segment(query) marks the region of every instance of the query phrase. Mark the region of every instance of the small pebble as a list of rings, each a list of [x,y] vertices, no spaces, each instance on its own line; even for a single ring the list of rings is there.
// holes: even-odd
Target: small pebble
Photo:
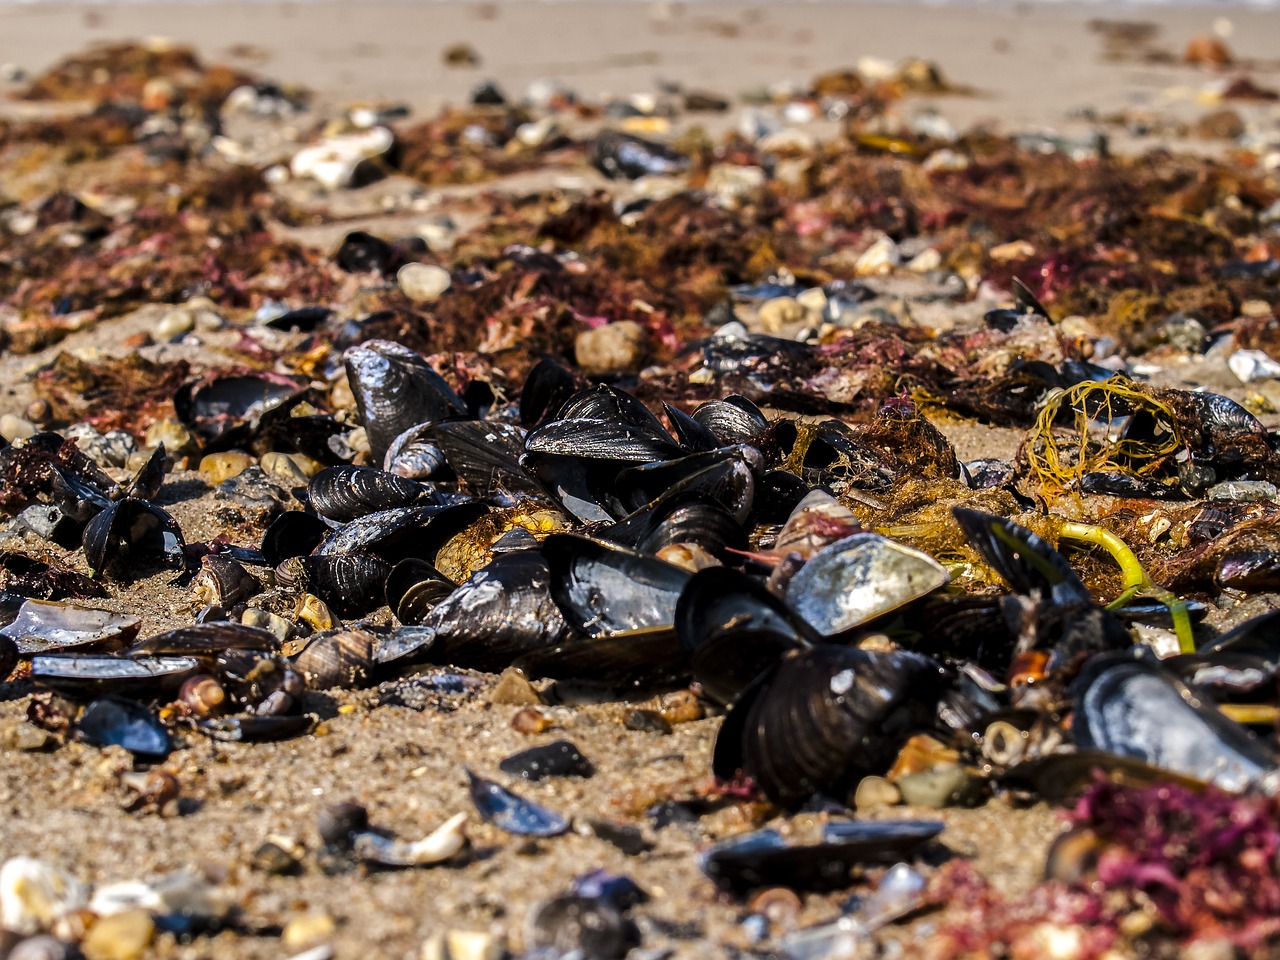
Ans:
[[[420,960],[498,960],[507,952],[501,938],[489,932],[479,932],[451,930],[433,934],[424,942],[420,952]]]
[[[855,808],[860,812],[878,809],[889,806],[894,806],[901,802],[902,798],[899,788],[883,777],[875,776],[869,776],[863,778],[859,783],[854,795]]]
[[[598,377],[633,372],[639,369],[644,360],[647,349],[647,338],[643,326],[633,321],[619,321],[580,333],[575,340],[575,356],[578,364],[586,375]]]
[[[163,340],[168,340],[191,331],[195,325],[195,316],[191,311],[184,308],[177,308],[166,313],[156,325],[154,329],[154,337]]]
[[[669,724],[673,725],[700,720],[705,717],[705,710],[701,701],[691,691],[685,690],[671,693],[664,696],[661,702],[660,714]]]
[[[451,287],[451,277],[449,271],[439,266],[414,262],[405,264],[397,271],[397,282],[402,292],[414,302],[432,302],[442,295]]]
[[[0,928],[23,934],[36,934],[49,929],[55,920],[84,906],[87,901],[88,889],[74,877],[57,867],[30,857],[19,856],[8,859],[0,869]]]
[[[531,735],[543,732],[552,726],[551,720],[540,710],[535,707],[525,707],[515,713],[512,718],[511,725],[514,730],[522,734]]]
[[[503,671],[489,696],[489,702],[496,704],[524,706],[533,706],[545,702],[520,669],[509,667]]]
[[[139,909],[131,910],[98,919],[88,931],[81,943],[81,949],[87,960],[137,960],[145,955],[155,935],[155,925],[148,911]]]
[[[206,455],[199,463],[199,474],[212,486],[216,486],[229,479],[237,476],[254,464],[254,459],[248,454],[237,451],[228,451]]]
[[[281,943],[285,948],[295,950],[311,946],[331,937],[337,928],[333,918],[325,913],[317,911],[301,914],[294,917],[286,924],[281,936]]]
[[[788,297],[779,297],[767,301],[759,307],[758,315],[761,326],[768,333],[777,333],[785,327],[803,321],[806,317],[805,307],[795,299]]]
[[[930,769],[900,777],[896,782],[904,802],[910,806],[940,809],[951,806],[971,806],[982,796],[983,782],[977,774],[963,765],[954,763],[942,763]]]
[[[6,960],[74,960],[82,955],[72,944],[48,935],[39,935],[21,940],[6,956]],[[4,949],[3,938],[0,934],[0,950]]]
[[[264,843],[255,850],[250,861],[250,866],[255,870],[269,875],[284,876],[296,874],[300,869],[300,861],[289,852],[273,842],[269,841]]]
[[[145,433],[144,440],[146,447],[153,449],[158,445],[163,443],[169,456],[176,457],[191,451],[195,446],[194,439],[188,430],[175,419],[161,419],[152,424]]]
[[[31,421],[13,414],[4,414],[0,419],[0,435],[10,441],[29,438],[36,433],[36,427]]]
[[[272,451],[264,454],[258,463],[270,479],[288,489],[306,486],[312,476],[321,469],[321,464],[301,454],[287,454]]]
[[[1275,500],[1279,491],[1275,485],[1266,481],[1250,481],[1240,480],[1222,482],[1210,488],[1207,493],[1207,497],[1212,500],[1227,501],[1239,501],[1243,502]]]

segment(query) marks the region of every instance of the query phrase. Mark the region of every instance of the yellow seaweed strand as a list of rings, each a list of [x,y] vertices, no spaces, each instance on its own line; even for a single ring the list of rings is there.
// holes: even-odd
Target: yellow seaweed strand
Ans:
[[[1099,526],[1068,521],[1063,523],[1059,531],[1059,538],[1085,543],[1103,548],[1121,568],[1125,586],[1121,594],[1108,605],[1108,609],[1115,609],[1122,606],[1139,593],[1145,593],[1165,605],[1170,612],[1180,649],[1184,653],[1195,652],[1195,643],[1187,604],[1171,592],[1153,582],[1134,553],[1118,535]]]

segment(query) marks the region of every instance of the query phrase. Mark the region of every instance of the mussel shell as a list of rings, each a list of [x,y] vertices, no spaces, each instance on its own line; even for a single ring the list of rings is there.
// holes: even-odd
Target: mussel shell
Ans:
[[[4,682],[9,676],[18,662],[19,656],[16,644],[7,637],[0,637],[0,683]]]
[[[423,661],[497,672],[512,664],[518,657],[533,651],[554,647],[565,639],[569,629],[549,591],[550,575],[546,562],[538,552],[526,551],[501,555],[460,585],[431,611],[422,625],[398,628],[379,647],[375,656],[379,663]]]
[[[346,523],[373,513],[399,507],[408,507],[422,504],[430,499],[432,491],[418,483],[375,468],[345,464],[326,468],[313,476],[308,486],[308,500],[313,510],[322,517],[338,523]]]
[[[86,559],[94,574],[100,574],[118,559],[136,555],[164,558],[171,562],[181,563],[182,536],[178,525],[168,513],[145,500],[127,498],[112,503],[95,516],[85,527],[82,540]]]
[[[659,420],[638,398],[624,391],[606,384],[598,384],[593,387],[580,391],[564,403],[557,415],[558,420],[584,419],[628,423],[656,439],[663,440],[674,446],[674,442]]]
[[[697,494],[678,494],[669,498],[665,496],[612,525],[596,531],[600,537],[646,554],[656,554],[665,547],[677,544],[695,544],[727,563],[735,553],[748,550],[747,535],[741,524],[720,504]]]
[[[740,523],[745,523],[754,501],[756,477],[764,465],[760,453],[751,447],[729,447],[672,460],[652,463],[620,471],[615,481],[616,495],[622,507],[629,511],[637,510],[665,495],[697,494],[719,503]]]
[[[16,618],[0,630],[0,635],[14,642],[17,652],[25,656],[68,649],[104,651],[118,650],[131,642],[138,632],[142,620],[136,616],[64,603],[35,600],[25,600],[20,608]]]
[[[92,696],[110,693],[152,695],[178,689],[184,680],[202,669],[201,659],[189,656],[125,657],[90,654],[52,654],[34,656],[31,661],[31,679],[41,685],[52,688],[71,696]]]
[[[455,589],[456,585],[425,560],[410,558],[395,565],[388,575],[385,590],[387,604],[402,623],[419,624],[434,607]]]
[[[98,746],[120,746],[134,754],[149,759],[164,759],[172,749],[172,744],[168,733],[151,711],[140,703],[120,697],[108,696],[94,701],[87,706],[76,725],[76,732],[81,739]]]
[[[138,471],[126,492],[126,496],[147,500],[153,499],[159,494],[164,480],[167,457],[164,445],[159,443],[148,459]]]
[[[500,762],[499,768],[502,772],[532,781],[538,781],[550,777],[591,777],[595,771],[594,765],[586,759],[572,742],[565,740],[558,740],[550,743],[536,746],[507,757]]]
[[[194,382],[179,390],[173,400],[178,419],[201,440],[203,449],[208,452],[248,446],[258,419],[268,411],[287,402],[301,393],[302,389],[297,382],[276,374],[265,373],[230,376],[215,376],[212,380]]]
[[[613,521],[627,512],[616,504],[613,497],[613,484],[618,472],[627,465],[624,461],[593,459],[550,454],[527,454],[523,461],[544,487],[568,513],[585,523]]]
[[[886,613],[922,597],[945,585],[950,579],[946,569],[927,554],[873,533],[858,533],[829,545],[810,558],[788,582],[786,596],[788,605],[825,637],[831,638],[845,633]]]
[[[522,387],[519,406],[521,424],[527,428],[548,419],[557,417],[562,407],[578,392],[579,384],[572,373],[549,357],[543,357],[530,371]]]
[[[382,340],[369,340],[359,346],[348,349],[344,357],[348,378],[360,418],[366,429],[375,463],[382,463],[388,448],[399,435],[414,425],[451,416],[465,416],[467,412],[462,401],[448,384],[419,354],[399,344]]]
[[[779,886],[804,890],[840,889],[849,885],[851,868],[861,865],[886,865],[909,860],[914,852],[942,832],[944,824],[938,821],[889,820],[875,821],[834,822],[826,825],[821,842],[813,844],[789,844],[776,830],[764,830],[718,843],[702,853],[697,860],[702,871],[719,886],[739,895],[756,888]]]
[[[357,617],[383,606],[385,593],[385,580],[393,566],[379,556],[365,553],[314,555],[290,559],[285,563],[296,565],[305,588],[320,598],[340,617]]]
[[[526,836],[549,837],[565,833],[570,825],[568,819],[507,790],[497,783],[478,776],[468,770],[469,788],[472,801],[482,818],[510,833]]]
[[[664,410],[673,432],[681,447],[688,451],[701,452],[712,450],[722,445],[714,434],[691,416],[668,403],[664,402]]]
[[[753,506],[752,521],[765,524],[784,524],[812,489],[809,483],[797,475],[783,470],[772,470],[764,473],[757,482]]]
[[[550,571],[550,590],[566,621],[576,629],[595,637],[671,627],[677,599],[691,575],[688,571],[650,556],[573,534],[556,534],[546,538],[541,549]]]
[[[216,621],[189,625],[148,637],[132,646],[127,652],[129,656],[212,656],[229,649],[238,649],[267,652],[274,652],[280,645],[279,639],[270,630],[231,621]]]
[[[693,675],[710,699],[728,705],[756,678],[779,662],[785,654],[812,645],[817,639],[813,631],[757,581],[729,568],[711,568],[692,575],[676,605],[674,624],[680,643],[691,659]]]
[[[740,771],[753,778],[769,798],[784,805],[798,805],[813,794],[845,791],[863,775],[884,773],[908,735],[931,723],[943,678],[936,662],[911,652],[878,653],[825,644],[788,656],[745,691],[729,712],[716,740],[713,768],[717,776],[727,780]]]
[[[197,596],[204,595],[202,602],[217,604],[227,610],[245,602],[262,591],[262,583],[236,560],[224,555],[210,554],[201,558],[201,569],[194,580]]]
[[[725,398],[707,401],[693,411],[692,418],[718,439],[718,445],[757,445],[768,429],[769,423],[757,406],[748,398],[737,395],[731,395]]]
[[[374,553],[393,563],[410,556],[417,556],[423,540],[423,531],[435,517],[449,509],[441,506],[421,505],[396,507],[368,514],[346,523],[331,533],[314,551],[315,556],[340,555],[361,552]]]
[[[1139,659],[1130,654],[1104,654],[1091,658],[1071,685],[1075,701],[1071,731],[1077,745],[1137,759],[1178,774],[1212,782],[1224,790],[1238,792],[1265,782],[1273,786],[1280,754],[1221,713],[1212,703],[1197,697],[1171,673],[1149,657]]]
[[[430,437],[431,422],[413,426],[398,435],[389,445],[382,464],[383,470],[394,475],[413,480],[442,477],[448,473],[443,450]]]
[[[302,673],[310,689],[323,690],[335,688],[353,689],[366,686],[370,682],[376,638],[370,632],[356,628],[339,628],[318,633],[307,639],[304,648],[292,657],[293,664]]]
[[[525,430],[512,424],[470,420],[451,420],[433,424],[426,435],[439,445],[449,466],[474,495],[486,497],[501,493],[513,496],[522,494],[545,499],[546,492],[541,483],[520,464],[524,452]]]
[[[595,137],[588,145],[588,160],[604,175],[612,179],[636,179],[643,176],[655,176],[674,175],[684,172],[690,165],[689,158],[660,143],[612,130],[606,130]]]
[[[951,511],[970,542],[982,556],[1008,583],[1015,593],[1026,595],[1038,593],[1051,595],[1057,603],[1092,602],[1092,596],[1063,556],[1042,538],[1023,527],[1006,519],[966,508],[956,507]]]
[[[308,732],[315,723],[315,717],[308,714],[213,718],[195,723],[196,730],[214,740],[225,742],[271,742],[290,738]]]
[[[298,511],[288,511],[279,515],[268,527],[264,534],[261,549],[264,558],[270,566],[275,567],[288,558],[308,555],[320,545],[331,529],[325,522],[315,515]]]
[[[617,420],[577,418],[551,421],[531,430],[525,439],[525,451],[532,454],[548,454],[633,463],[645,463],[668,460],[679,456],[679,449],[664,432],[658,433],[648,427]]]
[[[652,629],[584,639],[570,639],[558,645],[529,653],[516,660],[513,664],[531,678],[571,681],[584,687],[605,688],[619,695],[648,691],[673,689],[686,685],[690,677],[688,659],[673,632],[668,629]]]

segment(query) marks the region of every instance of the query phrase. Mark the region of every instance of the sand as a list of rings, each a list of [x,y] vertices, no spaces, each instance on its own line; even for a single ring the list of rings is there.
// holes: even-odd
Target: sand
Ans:
[[[514,707],[490,703],[486,678],[475,691],[415,708],[379,704],[379,691],[313,695],[307,705],[323,718],[316,734],[280,744],[221,746],[192,736],[168,764],[182,786],[183,815],[172,818],[125,813],[116,773],[128,764],[119,753],[71,743],[49,754],[0,753],[0,808],[6,812],[0,858],[22,853],[43,857],[94,883],[145,878],[188,865],[206,872],[236,907],[239,931],[183,942],[161,934],[153,953],[167,957],[282,957],[307,944],[278,939],[289,922],[314,912],[334,919],[336,932],[323,938],[341,958],[414,956],[430,933],[450,928],[490,931],[517,949],[528,909],[587,869],[600,867],[630,875],[654,897],[640,912],[646,947],[669,947],[680,957],[723,957],[729,945],[745,947],[740,905],[719,894],[698,872],[693,854],[702,846],[754,826],[732,806],[692,825],[642,826],[654,849],[629,857],[598,838],[578,835],[527,843],[488,826],[472,825],[473,853],[459,864],[402,872],[323,874],[314,860],[316,813],[329,802],[350,797],[368,805],[373,823],[412,839],[468,806],[464,767],[492,777],[502,756],[558,735],[572,739],[599,770],[594,778],[523,787],[524,794],[564,813],[644,824],[643,810],[657,800],[688,794],[706,781],[717,718],[681,725],[669,736],[626,730],[620,721],[628,703],[552,709],[558,727],[532,739],[511,729]],[[1073,111],[1157,110],[1184,119],[1203,111],[1194,95],[1214,78],[1178,64],[1102,63],[1095,18],[1138,19],[1159,24],[1158,46],[1177,54],[1191,35],[1208,30],[1222,8],[1113,8],[1095,5],[949,7],[879,4],[388,4],[159,4],[0,6],[0,60],[36,72],[90,42],[158,34],[193,44],[206,56],[314,89],[322,102],[404,102],[425,115],[489,77],[516,94],[540,78],[554,78],[592,97],[652,90],[659,78],[730,95],[851,65],[861,56],[930,58],[973,95],[912,100],[912,107],[937,106],[959,129],[981,123],[1003,132],[1049,126],[1068,134],[1086,129]],[[943,842],[1007,892],[1026,890],[1037,878],[1059,816],[1045,805],[1019,811],[995,801],[974,810],[947,810]],[[65,348],[120,352],[123,338],[156,322],[154,310],[107,322],[38,356],[0,360],[0,413],[21,412],[30,398],[22,373]],[[180,625],[194,612],[190,595],[159,574],[121,590],[111,607],[142,612],[146,634]],[[1232,46],[1260,83],[1275,85],[1280,16],[1231,8]],[[208,490],[193,473],[178,473],[161,496],[192,541],[214,535]],[[271,877],[249,869],[253,851],[272,834],[293,838],[309,848],[301,877]],[[1020,437],[1014,432],[947,424],[962,456],[1011,456]],[[342,224],[298,233],[320,246],[357,224],[392,228],[409,220],[379,220],[376,192],[359,195]],[[26,687],[0,685],[0,730],[13,730],[26,711]],[[833,918],[843,896],[806,896],[801,925]],[[479,68],[447,68],[441,51],[457,42],[470,43],[483,59]],[[5,543],[38,554],[43,545],[21,537]],[[187,347],[148,346],[150,356],[174,356]],[[814,825],[800,816],[786,827],[801,836]],[[935,816],[934,812],[898,807],[892,816]],[[1183,383],[1204,382],[1195,370],[1184,372]],[[912,929],[927,936],[927,918]]]

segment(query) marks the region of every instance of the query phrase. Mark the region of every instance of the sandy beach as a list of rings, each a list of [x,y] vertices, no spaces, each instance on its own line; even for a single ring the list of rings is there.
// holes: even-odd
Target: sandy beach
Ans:
[[[964,387],[1027,360],[1132,363],[1152,390],[1209,388],[1248,406],[1261,433],[1280,426],[1280,398],[1227,366],[1231,349],[1274,352],[1275,169],[1280,165],[1280,109],[1275,98],[1221,99],[1233,80],[1280,88],[1280,14],[1243,7],[1075,4],[905,5],[882,3],[160,3],[0,5],[0,93],[15,94],[66,57],[100,44],[164,36],[211,63],[314,94],[305,110],[265,119],[227,110],[216,133],[193,110],[136,140],[94,102],[0,99],[0,313],[8,347],[0,357],[0,415],[59,426],[81,418],[138,434],[175,416],[172,400],[146,388],[228,370],[289,375],[352,421],[352,393],[330,346],[349,334],[341,324],[386,311],[457,385],[489,379],[513,398],[540,350],[572,362],[576,335],[622,317],[646,330],[651,350],[606,373],[658,408],[668,389],[687,408],[720,387],[685,346],[715,329],[697,314],[732,282],[786,275],[835,299],[841,281],[867,280],[880,313],[823,328],[807,306],[770,327],[757,303],[742,313],[752,332],[791,337],[834,359],[757,396],[772,417],[828,411],[867,429],[881,400],[922,404],[952,464],[994,457],[1023,471],[1032,418]],[[723,710],[655,733],[630,714],[671,707],[655,696],[561,703],[541,680],[546,731],[517,733],[519,705],[494,694],[495,675],[464,669],[464,678],[307,693],[314,732],[278,743],[225,744],[185,730],[165,767],[181,787],[176,816],[124,811],[129,753],[32,730],[33,684],[19,675],[0,687],[0,859],[32,855],[96,886],[193,869],[225,908],[214,933],[128,928],[83,948],[90,960],[288,957],[318,947],[318,956],[440,959],[431,937],[451,929],[485,934],[484,959],[527,949],[533,906],[595,868],[632,877],[652,899],[634,914],[643,946],[631,958],[781,957],[783,934],[841,916],[851,889],[802,895],[760,939],[743,921],[751,910],[705,878],[695,856],[713,842],[768,824],[795,841],[815,840],[829,812],[789,812],[715,791],[709,769]],[[378,828],[414,840],[469,806],[466,769],[493,778],[503,757],[559,736],[572,740],[597,769],[594,777],[518,785],[521,793],[575,820],[566,836],[524,839],[472,818],[469,852],[438,867],[386,870],[323,859],[315,823],[329,803],[357,800]],[[991,904],[1036,890],[1065,807],[1002,791],[971,806],[875,808],[873,818],[941,818],[945,859],[962,860],[991,885]],[[672,90],[725,97],[727,111],[632,118],[637,127],[704,152],[677,176],[611,180],[587,163],[587,138],[612,122],[601,105],[637,94],[673,98]],[[481,114],[477,168],[450,167],[451,126],[405,137],[444,108],[464,105],[481,81],[493,81],[516,103],[536,82],[553,81],[581,101],[559,116],[565,143],[522,148],[499,109]],[[349,107],[410,108],[388,121],[402,139],[369,185],[329,189],[286,168],[305,143],[358,130]],[[176,519],[188,544],[257,546],[263,529],[225,507],[191,434],[154,501]],[[945,83],[914,91],[895,75],[861,120],[821,118],[808,91],[816,76],[860,68],[889,71],[913,57],[935,65]],[[171,571],[107,580],[106,609],[142,615],[142,637],[188,625],[201,605]],[[429,306],[405,298],[392,265],[379,273],[334,266],[344,237],[361,229],[398,244],[393,256],[453,271],[452,292]],[[1215,592],[1178,565],[1170,537],[1135,543],[1144,561],[1207,603],[1207,629],[1222,629],[1275,606],[1274,582]],[[956,930],[980,914],[949,915],[932,902],[857,956],[971,956]],[[1148,928],[1167,952],[1196,937],[1135,911],[1113,954],[1080,936],[1052,954],[1056,925],[1037,919],[1015,957],[1140,956]],[[1166,509],[1174,531],[1189,529],[1197,499],[1075,498],[1060,515],[1136,531]],[[1026,267],[1056,324],[997,331],[982,315],[1012,302],[1011,278]],[[0,548],[89,573],[83,549],[57,546],[5,518]],[[776,115],[797,107],[775,152],[732,138],[751,102]],[[289,307],[332,306],[319,332],[265,329],[263,307],[279,297]],[[1187,42],[1217,32],[1235,59],[1225,70],[1184,63]],[[686,245],[660,262],[679,282],[649,270],[627,231],[636,225],[655,246],[678,234]],[[646,228],[643,216],[681,203],[684,176],[716,200]],[[1114,597],[1121,579],[1106,561],[1072,553],[1090,587]],[[645,850],[625,852],[588,825],[599,818],[636,829]],[[1088,196],[1058,201],[1086,183],[1119,207],[1143,189],[1143,204],[1108,220]],[[268,840],[299,855],[296,871],[266,871],[260,849]],[[1274,485],[1244,518],[1270,544]],[[1046,243],[1091,250],[1081,230],[1099,234],[1097,259],[1052,259]],[[1208,958],[1258,956],[1224,934]],[[1205,135],[1205,116],[1233,110],[1229,135]],[[1164,323],[1195,312],[1190,348]],[[990,500],[1045,517],[1045,498]],[[1101,131],[1121,158],[1110,177],[1094,135]],[[554,274],[553,295],[517,279],[544,270]],[[77,141],[76,124],[102,123],[100,143]],[[892,516],[908,531],[931,497]],[[901,360],[918,382],[875,376]],[[103,373],[132,361],[132,382],[122,387]],[[446,53],[462,44],[477,62],[451,66]],[[990,180],[965,181],[970,164],[990,163]],[[877,353],[870,334],[887,331],[895,352]],[[948,364],[973,377],[959,385],[936,372]],[[601,243],[544,266],[587,236]],[[1102,264],[1110,271],[1092,287],[1077,278]],[[1024,201],[1045,214],[1044,224],[1024,223]],[[503,143],[483,141],[483,122],[502,128]],[[887,240],[883,270],[866,253]],[[991,594],[999,578],[961,584]],[[904,458],[894,481],[918,479]],[[1146,217],[1163,224],[1147,248]],[[281,479],[277,499],[300,509]],[[856,368],[858,386],[834,382]]]

